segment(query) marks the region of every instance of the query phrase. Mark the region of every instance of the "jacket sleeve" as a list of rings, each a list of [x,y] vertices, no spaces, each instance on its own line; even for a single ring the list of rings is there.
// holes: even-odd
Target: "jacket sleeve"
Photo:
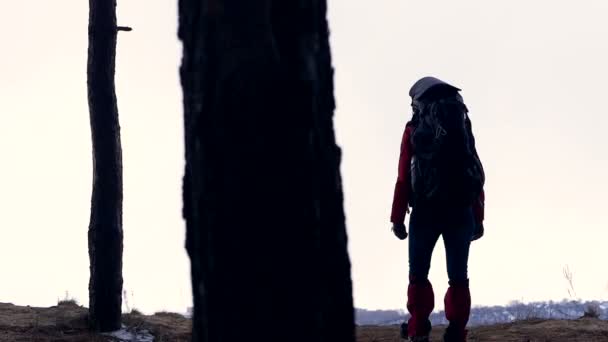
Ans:
[[[476,220],[478,224],[482,224],[484,220],[485,216],[485,192],[482,186],[482,190],[479,196],[478,200],[473,203],[473,212]],[[479,161],[483,177],[483,183],[485,183],[485,173],[483,170],[483,166],[475,145],[475,138],[472,129],[472,125],[470,120],[467,116],[466,124],[467,122],[467,128],[469,132],[472,142],[472,146],[474,154],[478,161]]]
[[[391,223],[403,223],[409,206],[409,200],[411,188],[410,183],[410,165],[413,152],[410,140],[413,129],[408,123],[405,129],[402,139],[398,169],[398,177],[395,187],[392,207],[391,218]]]
[[[485,191],[482,187],[482,190],[479,196],[478,200],[473,203],[473,211],[477,224],[482,224],[485,218]],[[481,160],[476,149],[475,150],[475,155],[478,160],[479,160],[480,164],[481,165]],[[485,172],[483,172],[483,166],[481,166],[482,169],[484,181],[483,179],[484,184],[485,182]]]
[[[485,193],[483,189],[479,197],[478,201],[474,202],[473,206],[473,210],[475,217],[476,221],[478,224],[482,224],[484,220],[485,216]]]

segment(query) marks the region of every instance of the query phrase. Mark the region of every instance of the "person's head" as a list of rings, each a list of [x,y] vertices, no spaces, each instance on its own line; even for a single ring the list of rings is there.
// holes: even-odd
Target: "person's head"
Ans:
[[[435,77],[428,76],[420,79],[410,88],[409,94],[413,101],[418,101],[422,100],[431,96],[435,96],[443,94],[450,94],[462,90],[454,86]]]
[[[467,114],[468,110],[459,92],[461,89],[439,79],[434,77],[425,77],[414,83],[409,93],[412,99],[412,103],[413,115],[412,122],[416,121],[420,115],[426,112],[433,111],[435,115],[441,116],[448,115],[455,118],[458,114],[463,115],[468,125],[470,125]]]

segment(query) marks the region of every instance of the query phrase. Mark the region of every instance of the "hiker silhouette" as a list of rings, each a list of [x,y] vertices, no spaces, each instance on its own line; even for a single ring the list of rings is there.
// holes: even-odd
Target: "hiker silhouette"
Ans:
[[[471,301],[467,268],[470,243],[483,236],[484,205],[485,199],[484,188],[485,178],[482,164],[477,153],[470,119],[459,88],[433,77],[424,77],[414,84],[409,93],[412,99],[413,117],[406,123],[401,145],[399,164],[391,215],[392,229],[397,238],[403,240],[409,237],[409,279],[407,309],[410,314],[409,320],[401,326],[401,336],[412,341],[427,341],[431,328],[429,317],[434,307],[434,292],[428,277],[433,250],[439,237],[443,238],[446,252],[449,287],[445,296],[445,312],[449,325],[444,336],[444,341],[455,342],[466,341],[466,326],[470,315]],[[406,215],[412,207],[408,233],[404,223]]]

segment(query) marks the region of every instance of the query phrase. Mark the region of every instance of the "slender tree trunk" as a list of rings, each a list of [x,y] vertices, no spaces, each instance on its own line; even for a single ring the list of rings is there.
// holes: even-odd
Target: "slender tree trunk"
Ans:
[[[333,129],[333,74],[328,37],[325,0],[180,0],[180,35],[184,48],[181,73],[184,96],[186,140],[186,167],[184,183],[184,214],[187,224],[187,249],[191,260],[194,308],[193,341],[216,342],[246,341],[337,342],[354,341],[354,330],[351,279],[342,201],[341,178],[339,173],[340,151],[336,145]]]
[[[93,150],[93,185],[91,205],[91,213],[88,237],[90,264],[89,303],[89,317],[92,329],[102,331],[110,331],[119,329],[121,325],[122,263],[123,237],[122,224],[122,157],[119,122],[114,80],[117,32],[116,19],[116,0],[90,0],[88,67],[88,94]]]

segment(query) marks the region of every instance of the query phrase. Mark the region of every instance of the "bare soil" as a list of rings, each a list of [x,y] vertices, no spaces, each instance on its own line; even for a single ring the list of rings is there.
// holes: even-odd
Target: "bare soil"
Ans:
[[[114,342],[113,338],[89,332],[87,328],[87,308],[68,303],[49,308],[22,307],[9,304],[0,303],[0,342]],[[596,319],[580,319],[571,321],[529,320],[514,323],[471,328],[469,342],[608,342],[608,322]],[[185,342],[190,340],[191,321],[181,315],[172,313],[158,313],[154,315],[128,314],[123,316],[123,324],[132,331],[148,330],[154,335],[156,342]],[[357,328],[357,342],[404,342],[399,337],[399,326],[362,326]],[[434,327],[432,341],[440,342],[444,327]]]
[[[111,342],[116,341],[110,337],[89,332],[87,322],[87,308],[82,307],[75,304],[63,304],[48,308],[22,307],[10,304],[0,303],[0,342],[88,342]],[[129,330],[148,330],[154,335],[156,342],[184,342],[189,341],[192,321],[178,314],[168,313],[158,313],[151,316],[136,314],[127,314],[123,316],[123,323]]]
[[[608,342],[608,321],[587,318],[576,320],[563,321],[553,320],[527,320],[514,323],[477,327],[472,328],[469,333],[468,342],[580,342]],[[373,326],[358,327],[358,335],[357,342],[404,342],[399,337],[399,326],[393,326],[383,327]],[[431,341],[440,342],[445,327],[434,327]]]

